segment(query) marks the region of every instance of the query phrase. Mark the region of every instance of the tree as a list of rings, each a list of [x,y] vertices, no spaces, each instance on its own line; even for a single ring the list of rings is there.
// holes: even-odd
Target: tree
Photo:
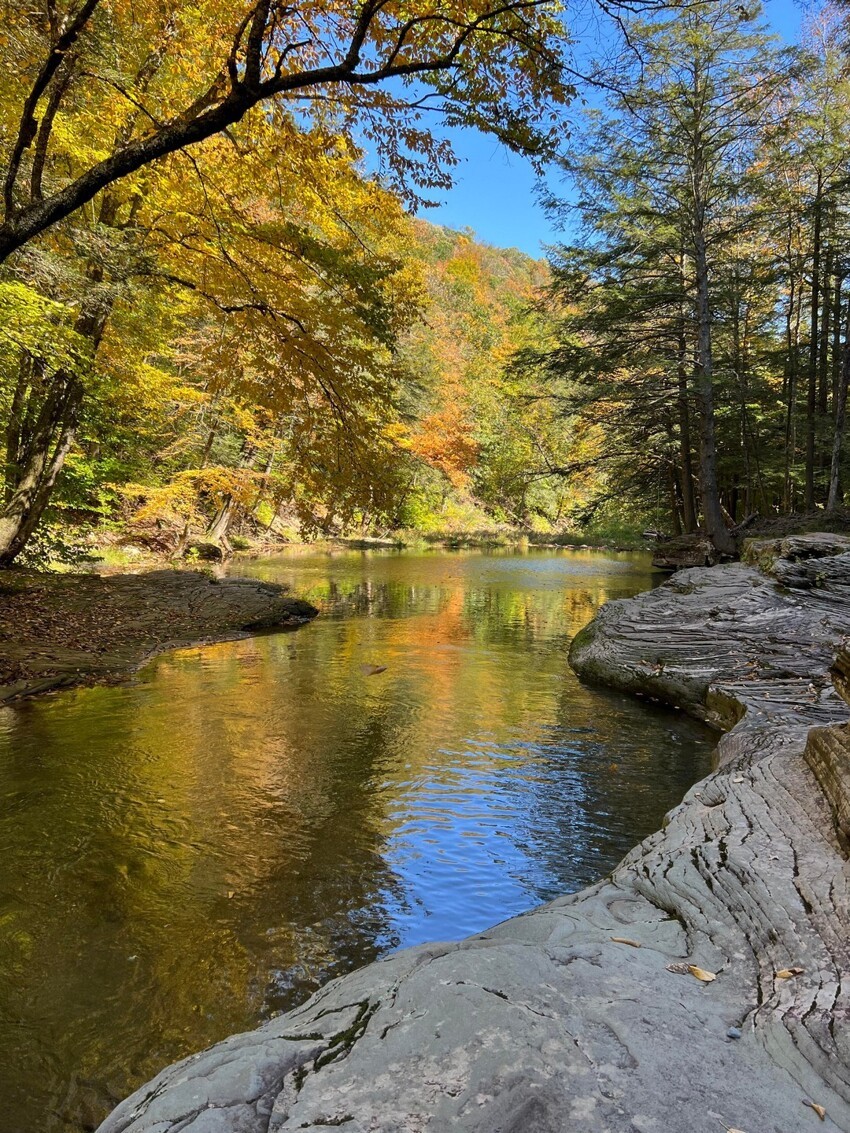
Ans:
[[[628,24],[629,40],[635,51],[630,71],[620,76],[606,114],[593,115],[582,158],[568,166],[583,188],[578,208],[587,229],[586,245],[564,253],[556,265],[553,299],[565,312],[559,349],[543,362],[551,371],[565,368],[592,390],[590,400],[620,407],[610,423],[625,440],[621,454],[634,478],[651,455],[670,470],[670,492],[685,526],[691,526],[690,423],[693,410],[699,438],[699,503],[705,530],[719,552],[730,555],[735,547],[723,516],[717,456],[718,311],[729,298],[720,294],[731,276],[723,271],[740,247],[742,217],[752,206],[751,171],[760,130],[786,70],[780,57],[770,54],[767,39],[757,24],[759,10],[726,0],[710,3],[699,0],[661,18]]]
[[[13,0],[5,14],[5,27],[21,30],[4,38],[6,47],[4,219],[0,227],[0,262],[107,189],[160,160],[230,129],[258,104],[286,106],[295,119],[315,120],[331,113],[344,131],[361,128],[382,153],[400,186],[441,184],[446,180],[437,167],[451,156],[419,122],[425,110],[437,108],[452,122],[471,122],[492,131],[513,147],[539,153],[553,143],[549,107],[573,95],[566,77],[565,39],[550,0],[480,0],[461,4],[446,0],[366,0],[354,4],[336,0],[301,0],[295,4],[264,0],[231,9],[214,0],[187,8],[156,0],[144,4],[85,0],[63,12],[50,3],[40,12]]]
[[[17,426],[7,433],[5,501],[0,512],[0,562],[10,562],[24,548],[45,509],[79,425],[85,392],[111,312],[148,270],[145,261],[159,256],[164,228],[185,256],[188,233],[180,231],[180,179],[207,176],[208,163],[220,160],[222,137],[246,160],[264,148],[269,177],[273,160],[295,167],[324,160],[330,150],[357,135],[371,143],[398,188],[412,200],[426,188],[447,183],[452,152],[421,123],[436,108],[450,123],[469,122],[494,131],[510,146],[540,155],[554,144],[550,107],[572,95],[565,78],[562,30],[551,4],[536,0],[413,3],[367,0],[357,5],[306,1],[291,6],[262,0],[236,14],[212,0],[187,8],[156,1],[129,4],[83,0],[63,12],[51,3],[42,11],[10,3],[0,44],[0,138],[5,139],[0,263],[16,251],[14,276],[40,295],[75,305],[71,323],[79,345],[74,366],[54,369],[24,352],[18,360],[9,407]],[[240,297],[241,312],[286,322],[290,300]],[[331,358],[344,339],[338,334],[311,376],[332,400]],[[150,201],[169,179],[175,190],[157,219]],[[295,221],[306,262],[321,243]],[[212,224],[228,192],[219,185],[217,199],[204,202]],[[206,283],[173,272],[172,285],[204,289]],[[276,231],[277,253],[287,255],[283,222]],[[301,360],[319,357],[299,343],[292,347]],[[291,344],[302,334],[297,319],[289,322]],[[381,306],[361,293],[359,310]],[[289,207],[298,214],[298,195],[289,193]],[[325,198],[326,214],[333,212],[332,190]]]
[[[836,415],[829,421],[829,401],[835,402],[840,371],[843,288],[847,271],[846,254],[848,169],[846,139],[850,101],[844,18],[837,8],[827,5],[811,15],[803,35],[803,52],[797,72],[783,97],[782,112],[766,137],[767,190],[786,217],[785,255],[776,259],[788,300],[785,313],[788,367],[786,410],[786,508],[794,510],[798,424],[804,436],[803,467],[803,498],[808,511],[827,497],[825,467],[829,465]],[[806,392],[799,423],[798,393]]]
[[[167,369],[175,367],[203,386],[204,398],[235,398],[278,419],[289,416],[287,435],[294,439],[314,430],[314,454],[326,444],[328,454],[361,454],[381,424],[375,405],[391,406],[397,371],[390,353],[398,328],[413,318],[418,302],[418,280],[402,258],[408,224],[398,199],[357,169],[359,154],[344,138],[319,128],[297,131],[305,145],[293,145],[294,125],[258,111],[228,135],[208,141],[205,162],[181,154],[149,174],[144,196],[123,185],[105,194],[93,224],[82,213],[69,233],[74,243],[30,250],[21,265],[34,303],[44,282],[68,304],[60,307],[77,347],[75,357],[58,368],[49,354],[36,353],[42,338],[7,356],[10,408],[20,424],[14,448],[8,445],[7,503],[0,513],[0,558],[11,561],[26,543],[46,505],[73,437],[86,391],[109,389],[109,372],[126,374],[127,366],[111,326],[122,336],[125,356],[137,345]],[[362,480],[349,468],[347,477],[334,458],[341,502],[357,495],[344,489]],[[180,314],[181,331],[151,313],[151,304]],[[69,376],[73,378],[75,420],[70,423],[64,399]],[[88,310],[98,313],[98,324],[81,322]],[[72,303],[82,298],[83,310],[74,318]],[[134,330],[130,309],[142,320]],[[109,201],[111,224],[102,222]]]

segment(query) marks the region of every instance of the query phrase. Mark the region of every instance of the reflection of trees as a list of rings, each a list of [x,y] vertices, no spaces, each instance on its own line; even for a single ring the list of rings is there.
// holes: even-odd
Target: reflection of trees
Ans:
[[[350,704],[332,697],[312,719],[310,703],[320,704],[321,665],[294,664],[289,636],[220,647],[227,658],[211,674],[203,653],[162,660],[161,680],[140,691],[100,689],[82,693],[57,714],[26,705],[7,739],[17,757],[8,789],[21,799],[16,827],[3,824],[4,896],[20,913],[15,932],[0,945],[2,1003],[35,1034],[43,1030],[52,1065],[34,1077],[34,1043],[5,1027],[0,1086],[16,1128],[34,1128],[32,1114],[54,1111],[72,1073],[77,1078],[61,1108],[76,1126],[109,1106],[102,1082],[119,1096],[171,1059],[255,1022],[263,1009],[290,1006],[343,964],[346,968],[370,961],[394,938],[382,899],[404,900],[382,854],[384,835],[374,813],[383,803],[372,781],[408,710],[404,704]],[[295,686],[282,704],[279,677],[290,668]],[[250,662],[267,649],[276,654],[276,667]]]

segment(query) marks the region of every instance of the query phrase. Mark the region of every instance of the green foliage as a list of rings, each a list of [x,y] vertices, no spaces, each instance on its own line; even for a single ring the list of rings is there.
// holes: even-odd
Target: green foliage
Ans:
[[[101,556],[93,551],[89,538],[90,530],[69,523],[61,508],[52,508],[47,511],[42,522],[19,558],[20,565],[33,569],[77,568],[98,560]]]
[[[704,518],[713,474],[727,522],[799,507],[803,480],[814,482],[809,505],[825,503],[832,437],[841,434],[839,391],[847,307],[845,250],[848,232],[846,157],[850,109],[842,16],[830,8],[813,15],[807,34],[816,49],[804,54],[779,50],[760,26],[761,6],[702,1],[627,23],[635,50],[631,67],[619,70],[605,106],[587,115],[566,166],[575,190],[570,202],[549,202],[555,214],[570,220],[577,239],[555,251],[547,305],[551,340],[522,350],[519,371],[545,382],[585,442],[566,468],[574,491],[582,475],[589,491],[587,521],[615,506],[621,516],[631,508],[666,531],[691,530]],[[705,437],[716,434],[716,461]]]

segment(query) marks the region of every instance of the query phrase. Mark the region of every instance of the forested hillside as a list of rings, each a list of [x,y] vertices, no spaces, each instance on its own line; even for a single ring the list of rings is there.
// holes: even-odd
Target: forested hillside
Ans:
[[[404,492],[394,525],[427,532],[486,530],[504,523],[522,528],[549,528],[563,520],[567,506],[564,487],[559,478],[545,475],[548,464],[565,451],[567,432],[543,382],[511,372],[516,351],[540,342],[547,329],[533,307],[549,277],[547,265],[515,250],[503,250],[476,243],[472,233],[458,233],[419,222],[414,225],[416,259],[423,272],[426,297],[422,315],[405,336],[402,351],[414,384],[408,407],[408,416],[395,435],[408,454]]]
[[[273,207],[251,199],[228,232],[218,217],[214,237],[197,226],[190,243],[173,232],[172,263],[161,246],[156,268],[146,265],[141,282],[127,280],[105,322],[80,420],[28,557],[79,553],[86,545],[130,542],[164,553],[185,551],[200,541],[230,546],[231,541],[355,534],[459,534],[513,528],[549,530],[574,517],[575,489],[545,470],[564,459],[568,429],[539,380],[510,372],[515,351],[539,342],[545,328],[532,306],[550,277],[546,262],[476,242],[471,232],[460,233],[404,217],[395,198],[361,177],[344,154],[337,154],[334,187],[347,183],[352,199],[346,216],[338,192],[331,214],[316,192],[311,238],[276,225]],[[46,318],[61,329],[64,311],[54,299],[49,309],[30,277],[5,285],[5,302],[36,331]],[[14,428],[23,382],[33,377],[10,369],[4,404]],[[56,256],[42,256],[33,264],[61,279],[69,267]],[[287,234],[294,246],[288,257],[279,256]],[[73,349],[74,328],[67,328],[67,350]],[[206,202],[195,201],[196,224]],[[49,349],[61,350],[59,335]]]
[[[0,512],[0,564],[34,553],[57,532],[64,541],[82,524],[132,524],[161,550],[178,553],[198,536],[223,544],[247,515],[268,528],[279,510],[299,533],[370,529],[404,521],[405,506],[426,513],[439,488],[416,497],[418,464],[438,470],[440,461],[417,417],[440,412],[441,364],[426,375],[428,349],[416,345],[416,324],[427,316],[428,290],[411,209],[451,183],[452,147],[433,135],[422,109],[486,130],[538,162],[553,154],[558,134],[552,111],[575,93],[562,74],[565,47],[556,13],[522,3],[436,6],[427,12],[404,4],[258,3],[239,16],[213,0],[190,6],[162,2],[25,6],[9,0],[0,37],[0,134],[3,156],[3,218],[0,224],[0,409],[4,426],[4,497]],[[377,174],[363,167],[367,149]]]

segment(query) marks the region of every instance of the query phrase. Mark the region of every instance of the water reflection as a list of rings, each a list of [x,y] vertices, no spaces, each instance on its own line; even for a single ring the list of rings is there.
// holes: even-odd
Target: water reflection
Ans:
[[[278,634],[163,656],[131,687],[83,690],[3,710],[0,730],[0,1131],[79,1131],[96,1123],[115,1099],[176,1057],[298,1002],[320,982],[404,944],[459,937],[605,874],[706,769],[712,737],[696,725],[613,694],[582,688],[566,665],[566,643],[600,603],[652,584],[642,561],[592,554],[300,554],[248,565],[253,574],[282,580],[323,607],[323,618],[295,634]]]

